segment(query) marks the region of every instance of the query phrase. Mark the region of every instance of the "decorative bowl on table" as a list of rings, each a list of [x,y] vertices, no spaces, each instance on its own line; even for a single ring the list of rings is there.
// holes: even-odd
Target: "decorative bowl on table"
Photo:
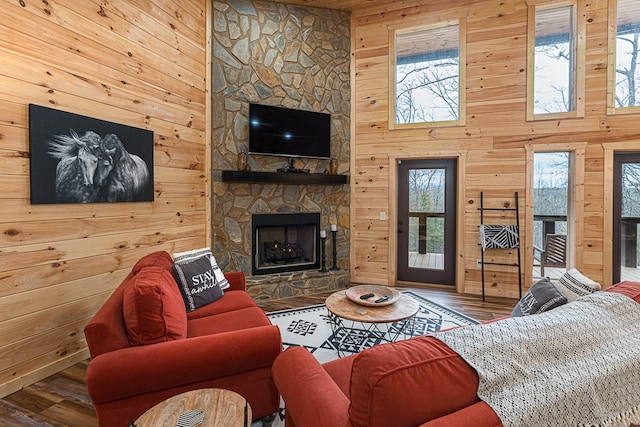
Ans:
[[[346,297],[353,302],[365,306],[384,306],[392,304],[400,298],[400,293],[396,290],[385,286],[373,285],[359,285],[348,288],[345,292]],[[374,294],[365,299],[360,297],[368,295],[370,294]]]

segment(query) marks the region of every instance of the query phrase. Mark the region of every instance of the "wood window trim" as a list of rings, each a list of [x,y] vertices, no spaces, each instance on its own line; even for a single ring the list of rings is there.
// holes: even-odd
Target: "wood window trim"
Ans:
[[[400,129],[419,129],[439,127],[466,126],[466,36],[467,30],[465,18],[455,18],[436,23],[410,26],[389,26],[389,71],[388,75],[389,89],[388,114],[388,126],[389,130]],[[396,123],[396,38],[397,34],[408,33],[415,31],[422,31],[448,27],[446,26],[458,25],[459,29],[459,35],[458,58],[459,65],[458,98],[458,120],[427,122],[400,124]]]
[[[585,155],[587,143],[576,143],[542,144],[525,145],[526,159],[526,189],[525,222],[524,226],[527,231],[524,237],[524,257],[525,261],[524,278],[525,287],[533,285],[533,265],[529,264],[533,258],[533,241],[534,207],[534,157],[535,153],[554,152],[571,152],[573,160],[570,164],[569,185],[569,200],[567,226],[569,239],[567,243],[567,269],[574,267],[580,270],[583,265],[584,219],[585,171]]]
[[[562,1],[528,1],[527,36],[527,64],[526,99],[526,120],[531,121],[579,118],[585,117],[585,79],[586,43],[586,15],[584,2],[575,0],[566,0]],[[573,6],[573,17],[576,25],[573,37],[574,76],[575,106],[574,110],[568,112],[539,114],[534,114],[535,46],[536,33],[535,28],[535,21],[536,11],[553,9],[568,6]]]

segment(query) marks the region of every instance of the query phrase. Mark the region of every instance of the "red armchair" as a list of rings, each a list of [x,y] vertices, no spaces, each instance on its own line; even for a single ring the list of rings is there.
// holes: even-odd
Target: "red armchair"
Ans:
[[[272,379],[271,366],[282,347],[279,329],[271,324],[267,317],[246,292],[243,272],[225,273],[230,285],[221,299],[187,314],[171,271],[173,260],[167,252],[156,252],[141,259],[84,329],[91,357],[86,376],[87,389],[95,408],[100,426],[124,426],[161,401],[183,392],[201,388],[222,388],[232,390],[245,397],[251,406],[254,418],[267,418],[278,411],[279,396]],[[131,302],[131,289],[138,286],[137,298],[143,298],[143,306],[132,315]]]

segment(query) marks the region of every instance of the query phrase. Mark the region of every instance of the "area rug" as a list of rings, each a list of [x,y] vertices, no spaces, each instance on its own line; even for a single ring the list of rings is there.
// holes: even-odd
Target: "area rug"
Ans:
[[[321,304],[297,309],[284,310],[268,313],[269,318],[273,324],[277,325],[280,329],[285,349],[291,346],[301,346],[306,348],[322,363],[358,352],[382,342],[374,333],[370,339],[363,340],[356,346],[349,340],[344,339],[347,333],[367,336],[366,326],[358,322],[347,322],[343,325],[333,329],[329,320],[329,314],[325,305]],[[402,293],[416,300],[419,304],[420,308],[406,334],[400,334],[398,340],[422,335],[457,326],[477,324],[476,320],[429,300],[411,291],[402,291]],[[382,325],[381,329],[388,328],[391,332],[401,327],[401,323],[397,322],[387,325]],[[351,332],[344,329],[350,328]]]

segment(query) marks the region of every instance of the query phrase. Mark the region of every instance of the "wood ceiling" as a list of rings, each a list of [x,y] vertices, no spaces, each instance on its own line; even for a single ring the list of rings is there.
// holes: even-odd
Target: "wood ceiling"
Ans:
[[[427,4],[435,0],[277,0],[280,2],[290,4],[304,5],[307,6],[355,11],[382,6],[409,6],[419,4]]]

